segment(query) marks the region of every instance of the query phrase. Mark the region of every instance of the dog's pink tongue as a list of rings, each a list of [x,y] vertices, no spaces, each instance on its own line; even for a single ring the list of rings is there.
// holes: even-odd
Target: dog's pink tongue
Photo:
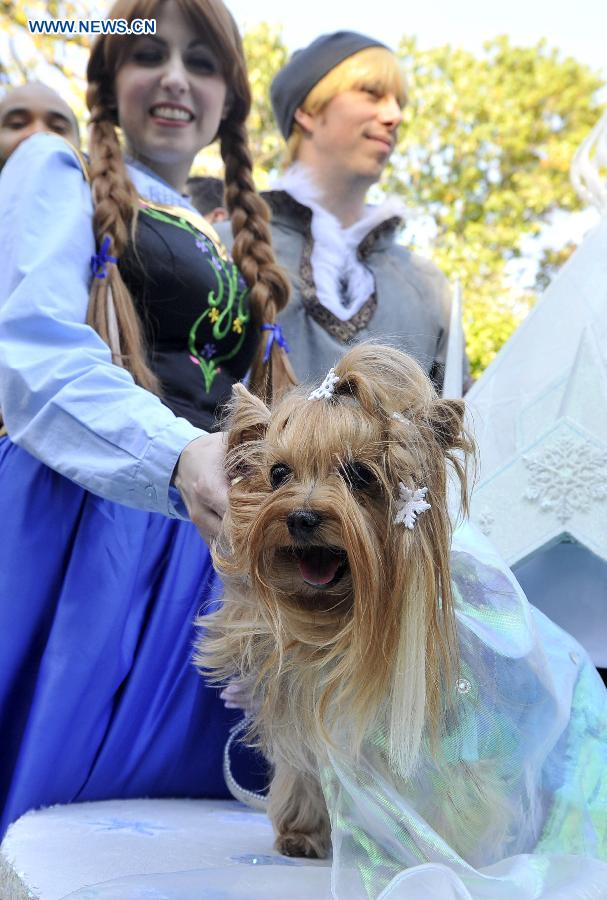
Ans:
[[[299,567],[302,578],[309,584],[316,586],[322,586],[327,584],[332,581],[336,574],[340,561],[339,556],[328,550],[319,548],[306,552],[299,561]]]

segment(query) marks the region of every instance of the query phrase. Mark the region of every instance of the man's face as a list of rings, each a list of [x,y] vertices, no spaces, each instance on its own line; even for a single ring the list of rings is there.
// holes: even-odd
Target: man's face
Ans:
[[[0,102],[0,169],[11,154],[22,141],[36,132],[49,132],[62,135],[75,146],[79,147],[79,137],[74,116],[69,106],[52,90],[43,85],[33,84],[15,88]]]
[[[392,94],[381,95],[375,90],[349,90],[335,96],[321,112],[306,116],[306,120],[301,123],[308,133],[312,152],[312,165],[316,159],[319,164],[334,167],[355,178],[362,178],[372,183],[378,179],[394,148],[397,128],[402,120],[402,112],[397,98]]]

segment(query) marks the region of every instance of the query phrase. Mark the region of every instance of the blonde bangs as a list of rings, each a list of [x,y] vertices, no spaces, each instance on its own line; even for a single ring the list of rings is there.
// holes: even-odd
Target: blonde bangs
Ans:
[[[381,95],[393,94],[402,107],[408,99],[404,74],[394,54],[385,47],[369,47],[343,60],[315,85],[303,102],[302,108],[305,112],[314,113],[321,111],[335,96],[349,90],[371,89]]]
[[[368,47],[345,59],[336,66],[313,87],[300,106],[304,112],[312,115],[321,112],[334,97],[349,90],[371,90],[382,96],[393,94],[402,108],[408,100],[405,76],[395,55],[385,47]],[[288,168],[297,158],[303,133],[296,121],[287,143],[282,168]]]

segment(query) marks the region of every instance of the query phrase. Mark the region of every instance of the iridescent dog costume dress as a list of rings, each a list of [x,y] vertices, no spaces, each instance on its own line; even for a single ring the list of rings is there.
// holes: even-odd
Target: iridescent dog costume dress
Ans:
[[[455,531],[451,561],[461,668],[453,688],[457,700],[459,719],[442,747],[447,762],[467,761],[471,770],[484,766],[509,790],[495,799],[504,805],[510,821],[505,833],[488,827],[485,840],[466,851],[467,861],[440,833],[459,834],[465,846],[466,819],[474,809],[459,809],[450,801],[448,786],[427,752],[413,780],[398,785],[385,767],[384,735],[374,734],[366,744],[362,760],[355,768],[334,752],[320,775],[332,822],[334,897],[339,898],[439,898],[445,900],[580,900],[607,897],[607,692],[582,646],[528,603],[515,578],[481,534],[466,524]]]
[[[231,413],[228,466],[235,474],[222,539],[216,545],[216,563],[226,579],[223,603],[205,624],[197,661],[220,679],[257,678],[251,728],[275,767],[267,805],[279,849],[288,855],[326,855],[329,823],[333,853],[332,896],[338,900],[401,898],[405,900],[582,900],[607,896],[607,691],[586,653],[575,640],[530,605],[514,577],[484,537],[464,523],[451,534],[447,471],[467,489],[460,458],[473,449],[464,429],[464,402],[439,398],[415,360],[389,347],[364,343],[348,350],[316,390],[297,389],[270,410],[239,386]],[[455,653],[441,652],[440,639],[449,628]],[[440,697],[434,729],[431,688],[438,683]],[[432,614],[446,616],[435,628]]]

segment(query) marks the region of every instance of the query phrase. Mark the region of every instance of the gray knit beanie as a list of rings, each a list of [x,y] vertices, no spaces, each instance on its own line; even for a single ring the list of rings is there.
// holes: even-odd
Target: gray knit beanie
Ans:
[[[345,59],[364,49],[371,47],[385,47],[386,45],[374,39],[355,32],[340,31],[319,37],[306,47],[295,52],[287,63],[278,73],[271,84],[270,95],[276,121],[285,139],[289,137],[293,128],[295,112],[315,85],[329,72]]]

